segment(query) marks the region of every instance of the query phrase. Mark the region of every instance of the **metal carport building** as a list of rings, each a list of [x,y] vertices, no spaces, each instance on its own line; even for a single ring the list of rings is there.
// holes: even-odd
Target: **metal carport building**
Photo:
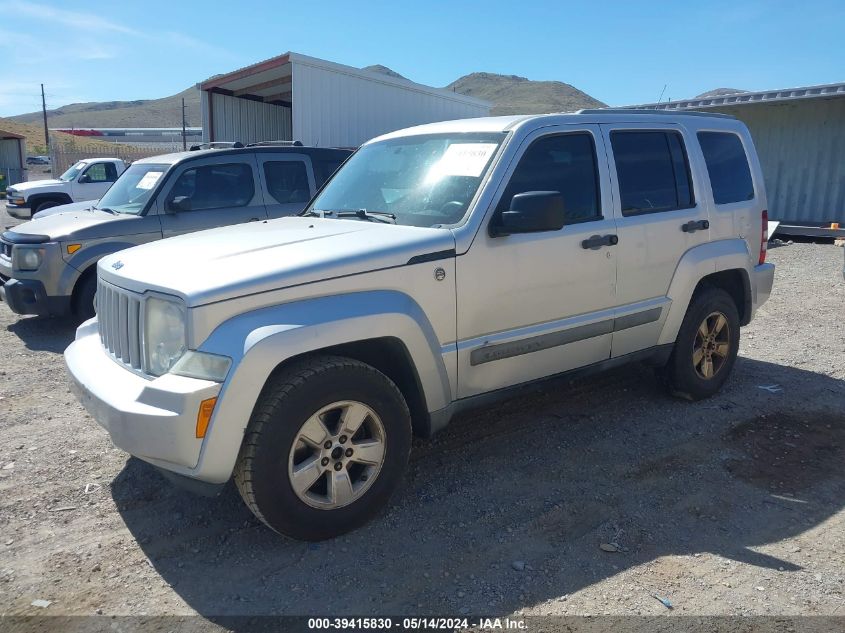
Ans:
[[[202,90],[203,141],[240,141],[246,143],[273,140],[297,140],[306,145],[329,147],[355,147],[378,135],[413,125],[445,120],[489,115],[491,103],[445,90],[430,87],[385,74],[363,70],[295,53],[289,52],[279,56],[202,82],[198,87]]]
[[[744,122],[751,132],[763,168],[768,198],[770,219],[781,221],[783,232],[810,235],[843,235],[845,227],[845,83],[839,83],[778,90],[726,94],[714,97],[642,105],[634,107],[672,111],[698,110],[719,112],[731,115]],[[842,228],[837,232],[826,227],[836,221]]]
[[[27,180],[24,174],[25,166],[25,137],[15,133],[0,130],[0,192],[5,192],[7,187]]]

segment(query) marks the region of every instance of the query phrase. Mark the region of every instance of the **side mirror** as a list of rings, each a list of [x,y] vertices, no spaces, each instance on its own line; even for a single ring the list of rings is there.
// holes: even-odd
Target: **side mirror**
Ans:
[[[511,201],[510,210],[501,213],[496,223],[490,225],[490,236],[494,237],[512,234],[551,231],[560,230],[564,225],[564,204],[562,195],[555,191],[534,191],[516,194]]]
[[[87,184],[91,182],[91,178],[88,174],[83,174],[78,180],[78,182],[83,184]]]
[[[190,211],[192,208],[191,198],[187,196],[177,196],[167,203],[166,210],[169,213],[184,211]]]

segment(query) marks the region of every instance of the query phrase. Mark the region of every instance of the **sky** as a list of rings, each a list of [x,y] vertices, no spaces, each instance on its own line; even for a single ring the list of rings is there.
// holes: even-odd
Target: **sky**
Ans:
[[[147,99],[172,95],[212,75],[227,72],[290,50],[356,67],[380,63],[419,83],[442,87],[466,73],[482,71],[566,82],[611,105],[633,104],[687,98],[717,87],[761,90],[845,81],[845,2],[835,0],[722,2],[657,2],[490,0],[483,2],[427,0],[423,2],[381,1],[310,2],[243,0],[157,0],[88,2],[0,0],[0,117],[40,110],[40,82],[45,84],[48,109],[75,102]]]

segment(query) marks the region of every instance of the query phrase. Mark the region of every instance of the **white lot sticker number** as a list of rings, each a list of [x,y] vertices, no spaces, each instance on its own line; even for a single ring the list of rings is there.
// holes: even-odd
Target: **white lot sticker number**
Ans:
[[[479,177],[487,164],[497,145],[492,143],[456,143],[449,146],[440,160],[431,168],[427,180],[431,181],[447,176],[458,176]]]
[[[149,190],[153,187],[160,178],[164,172],[156,171],[150,171],[145,174],[141,179],[136,186],[137,189]]]

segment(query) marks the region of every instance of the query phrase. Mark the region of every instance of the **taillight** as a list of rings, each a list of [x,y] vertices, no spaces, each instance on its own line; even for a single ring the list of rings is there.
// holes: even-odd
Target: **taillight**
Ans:
[[[761,216],[762,221],[761,224],[761,240],[758,263],[760,265],[764,264],[766,260],[768,236],[768,214],[767,210],[763,210]]]

